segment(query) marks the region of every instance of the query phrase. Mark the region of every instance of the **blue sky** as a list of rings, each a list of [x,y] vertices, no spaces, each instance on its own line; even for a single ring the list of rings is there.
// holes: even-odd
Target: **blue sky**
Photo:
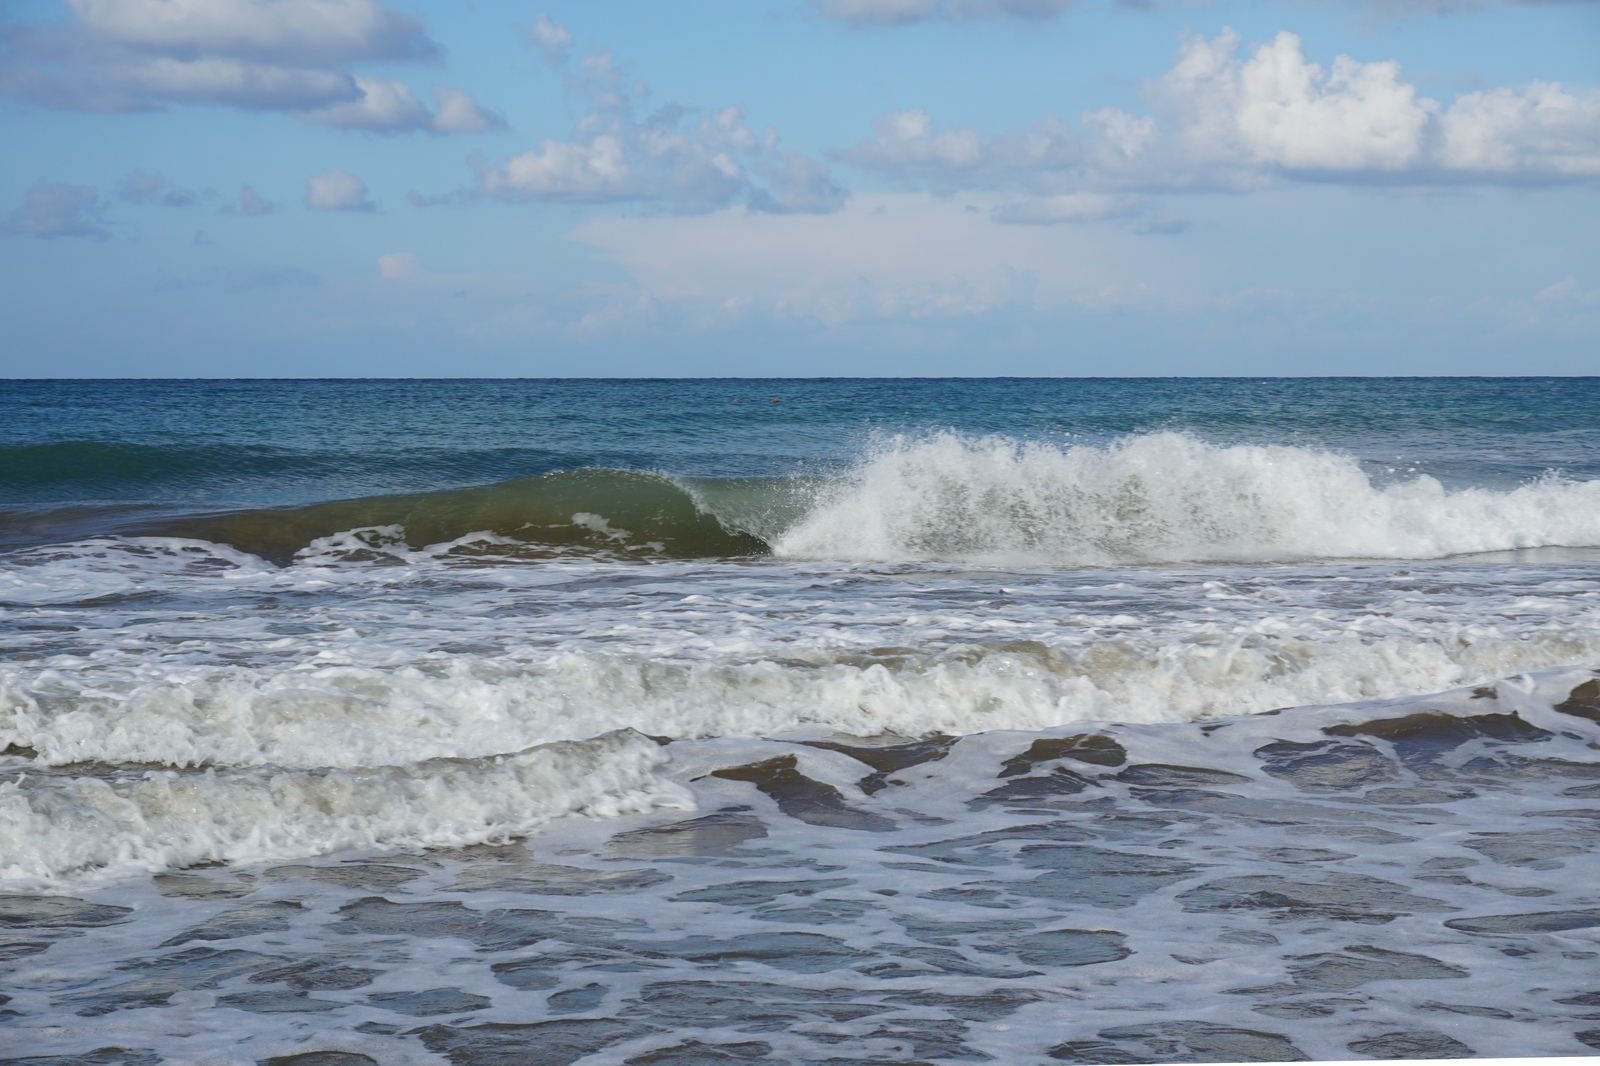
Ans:
[[[0,376],[377,376],[1133,374],[1557,374],[1600,373],[1600,3],[1491,0],[711,0],[415,4],[359,0],[16,0],[0,4],[0,116],[7,152],[0,173]]]

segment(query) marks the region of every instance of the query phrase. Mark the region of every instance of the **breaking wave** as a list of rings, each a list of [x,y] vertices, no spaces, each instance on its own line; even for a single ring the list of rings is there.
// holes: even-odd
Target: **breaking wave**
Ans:
[[[381,556],[384,542],[422,548],[482,534],[531,551],[600,550],[627,557],[722,558],[772,554],[787,559],[902,563],[947,562],[1013,566],[1104,566],[1196,562],[1280,562],[1331,559],[1426,559],[1522,549],[1600,547],[1600,481],[1572,481],[1552,473],[1512,489],[1473,487],[1449,490],[1431,475],[1379,483],[1352,457],[1304,447],[1211,444],[1182,433],[1143,434],[1104,445],[1069,445],[944,433],[880,439],[841,477],[698,479],[627,470],[583,469],[441,491],[156,519],[94,509],[0,514],[0,543],[38,543],[57,533],[155,535],[211,541],[284,564],[309,548],[320,554],[337,545],[352,562]]]
[[[1374,639],[1338,632],[1321,639],[1239,635],[1224,639],[1107,640],[1072,649],[1022,640],[928,655],[897,649],[810,655],[810,661],[692,661],[590,651],[561,653],[539,662],[454,655],[443,669],[304,666],[286,669],[169,666],[75,676],[56,669],[13,669],[0,676],[0,753],[24,756],[32,767],[111,764],[301,768],[402,766],[446,758],[474,759],[623,728],[679,738],[773,735],[819,729],[861,736],[967,734],[996,729],[1043,729],[1071,721],[1174,722],[1267,711],[1279,707],[1391,698],[1600,657],[1600,635],[1576,625],[1514,638],[1465,629]]]
[[[996,565],[1112,565],[1190,562],[1262,562],[1331,559],[1422,559],[1540,547],[1600,546],[1600,481],[1573,482],[1550,476],[1505,492],[1481,487],[1450,491],[1429,475],[1379,486],[1352,457],[1299,447],[1210,444],[1181,433],[1160,433],[1127,438],[1107,446],[1062,446],[950,434],[887,440],[842,481],[824,491],[804,519],[771,540],[775,554],[791,558],[900,562],[954,561]]]
[[[420,848],[502,841],[525,834],[556,817],[578,813],[611,816],[665,806],[692,810],[693,800],[682,787],[657,774],[668,758],[654,742],[628,729],[587,741],[555,743],[512,754],[475,759],[441,758],[406,766],[302,770],[251,768],[185,772],[174,770],[125,771],[111,779],[31,773],[0,785],[0,880],[10,888],[29,884],[48,885],[66,878],[91,880],[211,862],[263,862],[313,856],[346,848]]]

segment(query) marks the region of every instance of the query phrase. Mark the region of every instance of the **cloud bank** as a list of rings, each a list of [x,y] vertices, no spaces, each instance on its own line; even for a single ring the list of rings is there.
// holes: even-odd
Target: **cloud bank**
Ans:
[[[1465,93],[1448,105],[1421,95],[1393,62],[1363,62],[1341,55],[1327,69],[1307,58],[1300,38],[1287,31],[1241,55],[1239,34],[1229,29],[1214,38],[1189,38],[1168,73],[1146,87],[1155,114],[1140,116],[1113,107],[1085,113],[1076,128],[1052,115],[1020,130],[985,136],[968,129],[939,129],[924,110],[892,112],[874,122],[874,134],[833,157],[908,185],[947,194],[962,190],[1000,190],[1019,198],[994,212],[1001,221],[1042,222],[1104,217],[1130,210],[1129,196],[1152,192],[1251,188],[1281,180],[1372,184],[1547,184],[1600,181],[1600,92],[1571,92],[1554,82]]]
[[[1068,9],[1079,5],[1080,0],[810,0],[811,7],[826,18],[861,27],[901,26],[927,22],[988,20],[1035,21],[1054,19]],[[1414,14],[1456,14],[1480,10],[1504,3],[1526,6],[1557,3],[1593,3],[1597,0],[1319,0],[1323,3],[1362,8],[1372,13],[1387,16]],[[1113,6],[1136,9],[1160,6],[1163,0],[1112,0]]]
[[[95,111],[138,111],[174,105],[206,105],[285,112],[318,124],[383,133],[411,132],[464,133],[498,128],[504,122],[460,90],[434,86],[435,109],[425,107],[404,82],[352,73],[352,64],[436,62],[442,54],[420,20],[373,0],[64,0],[70,18],[62,22],[16,24],[0,29],[0,92],[52,108]]]

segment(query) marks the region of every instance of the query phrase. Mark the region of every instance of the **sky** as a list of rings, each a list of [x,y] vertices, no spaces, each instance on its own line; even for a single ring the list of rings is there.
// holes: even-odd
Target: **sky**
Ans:
[[[491,0],[0,0],[0,377],[214,377],[1600,374],[1600,1],[1574,0],[551,0],[543,5]]]

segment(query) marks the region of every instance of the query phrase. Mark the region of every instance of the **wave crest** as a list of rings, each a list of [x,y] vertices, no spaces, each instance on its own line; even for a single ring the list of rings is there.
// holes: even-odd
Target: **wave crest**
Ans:
[[[1429,475],[1385,486],[1375,485],[1353,457],[1293,446],[1213,445],[1179,432],[1124,438],[1107,446],[1065,446],[943,433],[926,438],[888,438],[844,480],[823,492],[808,515],[773,540],[774,554],[788,558],[896,562],[964,562],[993,565],[1105,565],[1193,562],[1261,562],[1326,559],[1420,559],[1538,547],[1600,546],[1600,482],[1569,482],[1551,476],[1508,491],[1477,488],[1449,492]]]

